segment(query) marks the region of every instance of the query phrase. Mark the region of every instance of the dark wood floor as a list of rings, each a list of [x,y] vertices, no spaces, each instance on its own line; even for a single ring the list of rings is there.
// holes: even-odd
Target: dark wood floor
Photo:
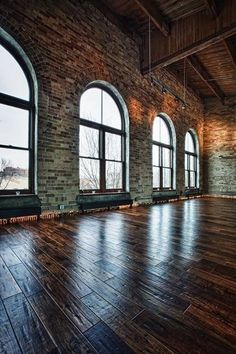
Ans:
[[[182,202],[93,214],[56,220],[0,226],[0,353],[99,353],[103,354],[128,353],[224,353],[236,353],[236,257],[236,200],[224,199],[200,199]]]

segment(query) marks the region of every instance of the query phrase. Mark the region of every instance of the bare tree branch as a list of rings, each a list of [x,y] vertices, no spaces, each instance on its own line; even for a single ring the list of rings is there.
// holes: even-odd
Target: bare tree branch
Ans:
[[[99,153],[99,149],[98,132],[94,129],[84,127],[81,131],[80,137],[82,146],[86,156],[91,158],[80,158],[80,189],[84,190],[93,189],[100,189],[100,172]],[[105,133],[105,158],[113,161],[106,161],[106,188],[111,189],[117,189],[121,188],[122,175],[121,156],[121,137],[118,135],[109,133]]]

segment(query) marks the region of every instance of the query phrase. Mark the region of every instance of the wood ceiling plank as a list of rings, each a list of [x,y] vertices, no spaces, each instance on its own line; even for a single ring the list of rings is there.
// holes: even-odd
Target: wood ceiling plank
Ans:
[[[212,17],[213,18],[217,18],[218,14],[217,7],[215,1],[216,0],[204,0],[205,3],[209,12]]]
[[[186,59],[188,64],[192,66],[192,67],[195,71],[201,78],[204,82],[219,99],[223,102],[224,100],[224,94],[223,92],[218,85],[213,79],[201,62],[199,60],[196,55],[192,55]]]
[[[136,4],[140,7],[147,16],[151,18],[152,21],[155,25],[161,32],[166,38],[169,34],[170,30],[169,31],[169,26],[160,13],[156,5],[150,0],[135,0]]]
[[[224,40],[224,43],[228,53],[230,56],[232,60],[233,64],[236,70],[236,48],[233,44],[233,42],[231,38],[228,38]]]

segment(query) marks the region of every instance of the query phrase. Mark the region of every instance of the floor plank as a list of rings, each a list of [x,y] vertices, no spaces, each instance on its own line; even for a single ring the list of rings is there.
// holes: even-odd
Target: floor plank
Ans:
[[[18,354],[22,352],[21,351],[17,341],[10,322],[2,302],[0,299],[0,353],[14,354]]]
[[[58,353],[55,343],[54,344],[49,335],[31,307],[26,299],[23,294],[17,294],[19,295],[12,296],[3,301],[8,315],[12,324],[15,333],[23,353]]]
[[[208,333],[204,333],[201,329],[192,328],[189,323],[184,323],[184,318],[173,319],[172,317],[162,313],[155,314],[148,311],[143,311],[140,315],[135,318],[134,322],[158,339],[162,341],[175,352],[180,353],[186,354],[191,353],[202,353],[200,354],[211,353],[213,354],[218,353],[232,353],[232,347],[229,345],[223,343],[216,338],[215,338]],[[206,346],[206,339],[207,341],[207,349]]]
[[[13,266],[9,267],[9,269],[15,280],[16,280],[22,291],[25,295],[26,297],[34,294],[42,290],[42,286],[40,284],[23,264],[18,264]]]
[[[20,263],[22,263],[21,262],[18,257],[17,258],[15,254],[9,247],[5,249],[1,251],[0,250],[0,255],[5,263],[7,267],[16,265]]]
[[[69,320],[60,310],[59,308],[45,292],[42,292],[37,294],[30,297],[29,301],[33,308],[56,343],[58,347],[62,353],[75,354],[79,353],[84,354],[90,354],[98,352],[93,348],[82,334]]]
[[[2,258],[0,256],[0,280],[1,278],[0,285],[0,296],[2,300],[14,295],[21,293],[21,289],[19,287],[17,283],[11,274],[5,263],[4,263]]]
[[[124,342],[104,323],[100,322],[92,328],[88,330],[85,334],[88,339],[93,345],[99,353],[104,354],[118,353],[127,354],[132,354],[134,353],[128,345]]]
[[[40,281],[51,297],[57,304],[60,308],[75,325],[79,328],[82,333],[87,330],[100,321],[100,319],[91,311],[89,309],[84,303],[77,299],[61,285],[55,280],[50,277],[43,277]]]

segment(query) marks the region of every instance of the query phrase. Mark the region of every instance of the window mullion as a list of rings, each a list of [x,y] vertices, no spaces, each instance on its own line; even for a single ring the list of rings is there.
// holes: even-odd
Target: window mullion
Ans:
[[[187,162],[188,160],[187,164],[188,162],[188,186],[190,189],[190,183],[191,185],[190,181],[190,177],[191,179],[190,174],[191,176],[190,171],[190,154],[186,155],[188,156]]]
[[[160,162],[159,160],[160,168],[160,187],[162,190],[163,186],[163,149],[161,145],[160,148]]]
[[[100,132],[100,155],[99,153],[100,159],[100,188],[102,192],[104,192],[106,188],[105,177],[105,133],[104,129],[101,129]]]
[[[31,148],[27,147],[23,147],[8,145],[4,145],[0,144],[0,148],[6,149],[19,150],[27,151],[31,152],[32,150]]]
[[[101,124],[103,124],[103,90],[101,90]]]

